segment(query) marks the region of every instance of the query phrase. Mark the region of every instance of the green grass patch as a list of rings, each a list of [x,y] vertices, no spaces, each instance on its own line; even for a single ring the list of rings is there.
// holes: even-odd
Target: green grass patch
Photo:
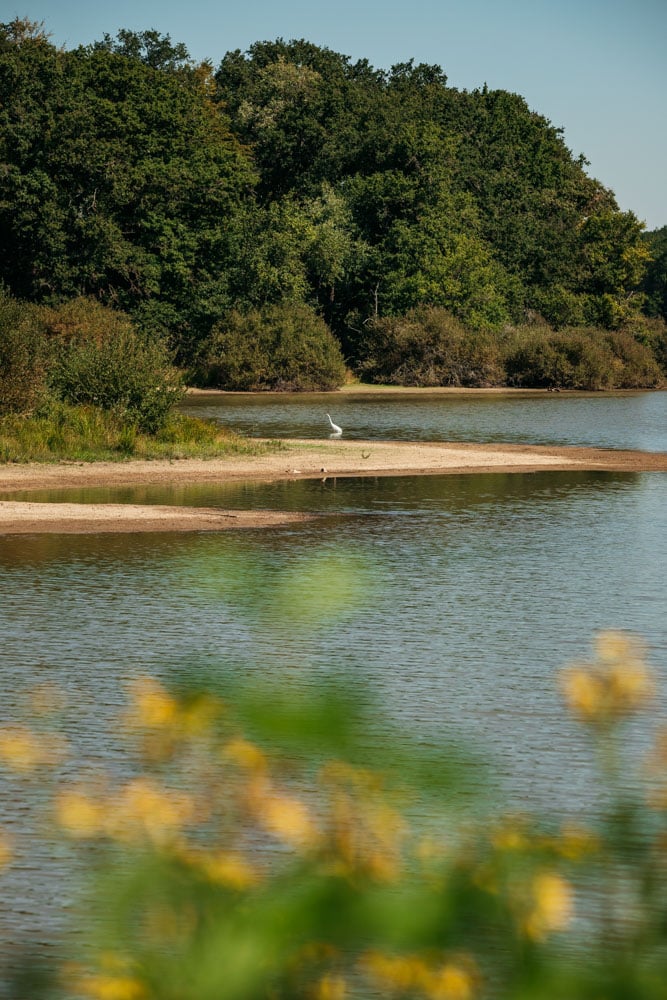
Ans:
[[[194,418],[175,412],[170,415],[162,429],[153,435],[148,435],[113,412],[90,406],[74,406],[53,402],[42,410],[29,416],[10,414],[0,417],[0,463],[75,461],[84,462],[148,459],[218,458],[235,455],[258,455],[280,450],[281,442],[261,442],[247,439],[214,423]]]

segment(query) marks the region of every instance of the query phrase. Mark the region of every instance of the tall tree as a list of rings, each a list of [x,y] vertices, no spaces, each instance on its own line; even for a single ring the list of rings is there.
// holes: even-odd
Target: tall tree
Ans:
[[[225,116],[215,100],[207,66],[180,71],[153,68],[141,53],[128,55],[105,44],[68,53],[57,50],[41,37],[13,38],[4,26],[0,51],[0,129],[5,176],[0,204],[0,227],[3,236],[0,266],[3,278],[16,294],[35,300],[89,294],[133,312],[146,322],[178,329],[182,339],[195,335],[231,306],[230,274],[235,264],[241,206],[255,179],[249,158],[230,132]]]
[[[646,294],[646,310],[649,316],[661,317],[667,321],[667,225],[644,235],[645,244],[650,254],[650,258],[641,290]]]

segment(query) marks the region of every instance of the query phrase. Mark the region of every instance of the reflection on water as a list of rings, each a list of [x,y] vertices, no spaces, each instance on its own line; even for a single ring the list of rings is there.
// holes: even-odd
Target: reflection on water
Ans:
[[[77,767],[101,760],[112,768],[123,767],[112,722],[123,702],[123,683],[144,671],[160,674],[187,662],[193,670],[215,671],[220,665],[257,678],[285,670],[296,687],[337,668],[373,687],[381,706],[397,724],[425,734],[456,735],[482,748],[496,766],[498,800],[513,807],[577,813],[593,808],[588,745],[563,710],[556,693],[556,672],[568,660],[588,654],[592,633],[603,628],[628,628],[647,637],[654,667],[667,672],[667,620],[663,573],[667,560],[667,478],[661,474],[555,473],[350,479],[50,493],[49,499],[107,500],[319,511],[330,515],[302,524],[249,532],[125,535],[8,536],[0,539],[0,648],[2,652],[3,720],[18,713],[26,690],[40,682],[57,682],[69,696],[62,721],[77,749]],[[40,923],[44,890],[31,873],[39,867],[39,853],[13,876],[27,923]],[[632,738],[641,744],[648,733],[637,731]]]
[[[663,571],[667,555],[665,476],[539,472],[535,474],[351,479],[104,491],[105,499],[247,508],[314,510],[331,515],[305,524],[252,533],[5,537],[0,548],[1,633],[7,710],[23,687],[44,675],[74,686],[79,700],[103,711],[119,703],[122,681],[140,670],[158,670],[194,655],[208,663],[230,659],[244,670],[291,669],[322,671],[340,665],[362,673],[403,720],[435,727],[446,723],[479,740],[507,763],[507,776],[523,796],[536,770],[549,768],[554,749],[549,726],[561,727],[562,713],[553,692],[553,672],[570,656],[583,654],[595,629],[612,627],[631,628],[647,636],[660,656],[665,654]],[[300,603],[296,585],[305,560],[316,551],[339,568],[349,565],[348,587],[363,579],[351,605],[344,592],[327,596],[334,612],[316,627],[298,628],[298,616],[259,596],[263,588],[270,594],[287,573],[293,581],[293,602]],[[77,723],[89,755],[105,750],[85,710]],[[100,491],[84,490],[75,499],[100,500]],[[245,604],[239,599],[245,588],[254,598]],[[540,746],[549,757],[538,761]]]
[[[201,395],[187,398],[183,411],[218,421],[249,437],[302,438],[326,438],[329,434],[327,411],[343,427],[344,439],[497,442],[575,445],[667,452],[667,392],[491,394],[485,395],[449,395],[424,392],[403,395],[363,394],[253,394]]]

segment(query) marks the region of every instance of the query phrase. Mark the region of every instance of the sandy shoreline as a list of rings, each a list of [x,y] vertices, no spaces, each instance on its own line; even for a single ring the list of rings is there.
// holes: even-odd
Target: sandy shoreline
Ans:
[[[630,472],[667,471],[667,454],[568,447],[353,441],[336,440],[316,441],[285,441],[282,451],[260,456],[232,456],[225,459],[42,464],[0,465],[0,493],[83,487],[216,482],[362,476],[457,474],[489,472],[524,473],[551,470],[592,470]],[[222,530],[226,528],[263,527],[308,518],[307,514],[255,511],[235,511],[132,504],[61,504],[0,500],[0,534],[31,533],[35,531],[70,532],[111,531]]]
[[[192,508],[172,506],[121,504],[94,504],[0,501],[0,537],[5,534],[62,533],[122,533],[188,531],[216,531],[244,528],[263,528],[311,519],[314,515],[274,511],[224,511],[211,508]]]

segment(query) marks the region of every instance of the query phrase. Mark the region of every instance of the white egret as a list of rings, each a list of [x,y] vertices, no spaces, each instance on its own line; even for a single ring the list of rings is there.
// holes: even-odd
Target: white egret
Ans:
[[[333,434],[337,436],[343,434],[342,428],[333,422],[330,415],[327,412],[326,416],[327,415]]]

